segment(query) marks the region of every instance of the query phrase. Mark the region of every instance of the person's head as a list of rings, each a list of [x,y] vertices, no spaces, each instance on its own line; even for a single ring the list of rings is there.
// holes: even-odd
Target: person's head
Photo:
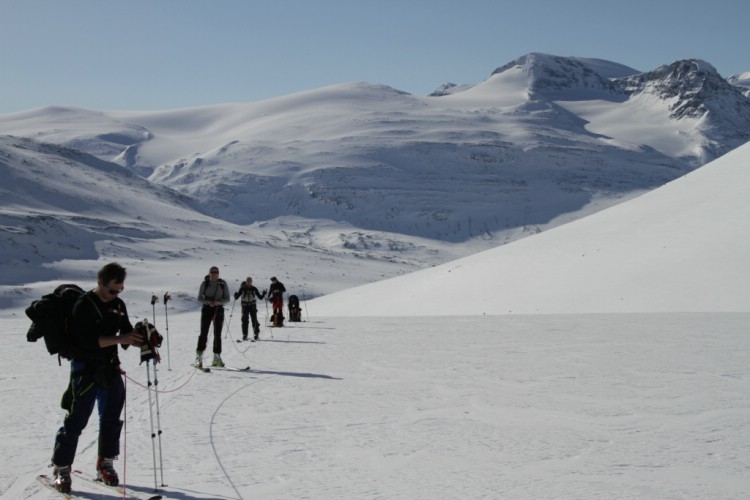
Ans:
[[[218,280],[219,276],[219,268],[216,266],[212,266],[209,271],[209,276],[212,281],[214,281]]]
[[[277,278],[275,277],[271,277],[271,281],[275,283],[276,281],[277,283]]]
[[[97,280],[98,288],[102,297],[110,300],[118,296],[124,289],[124,283],[126,276],[126,269],[116,262],[112,262],[102,267],[97,274]]]
[[[253,280],[251,279],[253,278],[248,276],[245,281],[247,285],[252,285]]]

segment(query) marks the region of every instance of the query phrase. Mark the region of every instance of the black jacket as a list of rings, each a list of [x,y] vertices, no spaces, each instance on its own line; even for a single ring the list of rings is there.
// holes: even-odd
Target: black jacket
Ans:
[[[242,282],[239,290],[235,295],[235,300],[241,296],[242,297],[241,302],[247,304],[256,302],[256,297],[262,300],[265,296],[266,292],[265,291],[261,293],[259,291],[256,287],[252,285],[248,286],[246,282]]]
[[[269,295],[273,298],[278,298],[282,297],[282,294],[287,291],[284,286],[280,281],[276,281],[271,284],[269,288]]]
[[[108,346],[103,348],[99,346],[99,337],[114,336],[120,334],[126,334],[134,329],[129,319],[125,303],[118,297],[106,303],[102,302],[94,291],[89,291],[80,297],[74,306],[72,315],[73,329],[73,340],[77,347],[78,354],[73,355],[75,360],[98,364],[100,363],[119,364],[117,345]]]

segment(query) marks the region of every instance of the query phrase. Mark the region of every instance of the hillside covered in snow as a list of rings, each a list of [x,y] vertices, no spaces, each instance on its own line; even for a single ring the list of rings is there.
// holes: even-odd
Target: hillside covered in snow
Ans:
[[[167,111],[110,111],[52,107],[0,116],[0,168],[6,181],[0,188],[0,237],[4,250],[2,282],[23,283],[23,264],[43,265],[49,278],[60,275],[52,269],[63,259],[106,257],[108,247],[121,245],[137,257],[142,241],[179,239],[181,249],[162,252],[163,259],[215,249],[221,256],[267,248],[255,261],[267,266],[286,260],[281,254],[309,250],[334,259],[373,259],[382,263],[381,277],[392,276],[514,241],[577,219],[663,185],[750,140],[750,99],[742,93],[742,79],[725,80],[709,63],[698,60],[679,61],[646,73],[609,61],[531,53],[497,68],[488,79],[475,85],[443,86],[446,90],[424,98],[372,83],[346,83],[259,102],[237,103]],[[177,221],[192,221],[190,235],[182,234]],[[324,285],[313,296],[332,290]]]
[[[29,500],[58,498],[36,480],[48,473],[53,439],[65,413],[59,406],[69,368],[23,337],[29,323],[23,308],[62,281],[93,287],[101,263],[116,260],[129,269],[123,298],[133,321],[152,320],[165,337],[153,386],[136,350],[121,352],[128,392],[118,469],[131,497],[161,496],[177,500],[331,498],[505,498],[521,500],[552,498],[744,499],[750,489],[750,400],[747,389],[750,378],[750,237],[747,232],[750,143],[741,144],[744,102],[738,87],[725,86],[704,62],[680,62],[643,75],[603,61],[530,55],[502,68],[481,85],[445,86],[441,96],[418,98],[372,84],[348,84],[265,102],[162,112],[127,113],[51,108],[0,117],[0,280],[0,331],[7,351],[0,358],[0,400],[5,436],[1,443],[0,497]],[[302,299],[303,321],[271,329],[267,304],[259,305],[260,341],[240,343],[240,307],[227,305],[222,357],[232,370],[202,372],[192,368],[200,320],[199,285],[211,265],[218,265],[232,292],[248,274],[263,289],[274,275]],[[80,437],[74,467],[92,473],[99,452],[94,418]],[[72,490],[83,499],[126,497],[75,477]],[[501,216],[531,221],[552,218],[546,225],[491,224]],[[667,83],[677,75],[694,83],[690,90]],[[388,205],[394,209],[391,218],[376,217]],[[446,210],[441,219],[430,210],[434,203]],[[170,302],[148,302],[169,291]]]

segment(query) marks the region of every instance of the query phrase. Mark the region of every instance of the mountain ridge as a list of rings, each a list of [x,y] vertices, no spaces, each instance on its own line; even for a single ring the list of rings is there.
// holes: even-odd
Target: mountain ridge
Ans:
[[[92,111],[57,106],[0,116],[0,132],[76,149],[113,163],[162,188],[201,215],[244,227],[287,216],[344,222],[366,233],[391,234],[384,239],[419,238],[465,247],[466,251],[495,246],[572,221],[667,183],[749,140],[750,103],[738,87],[721,78],[709,64],[687,60],[663,66],[652,72],[620,76],[637,70],[605,60],[563,57],[532,53],[498,68],[482,83],[440,96],[414,96],[385,85],[362,82],[340,84],[259,102],[216,105],[167,111]],[[679,84],[676,93],[665,81]]]

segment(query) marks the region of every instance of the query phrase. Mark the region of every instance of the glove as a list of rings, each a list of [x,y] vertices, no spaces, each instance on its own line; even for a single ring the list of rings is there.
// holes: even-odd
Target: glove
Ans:
[[[140,363],[146,362],[157,357],[154,349],[152,349],[150,345],[147,343],[140,346]]]
[[[235,301],[236,300],[240,297],[241,293],[238,291],[239,292],[235,292],[234,297]]]

